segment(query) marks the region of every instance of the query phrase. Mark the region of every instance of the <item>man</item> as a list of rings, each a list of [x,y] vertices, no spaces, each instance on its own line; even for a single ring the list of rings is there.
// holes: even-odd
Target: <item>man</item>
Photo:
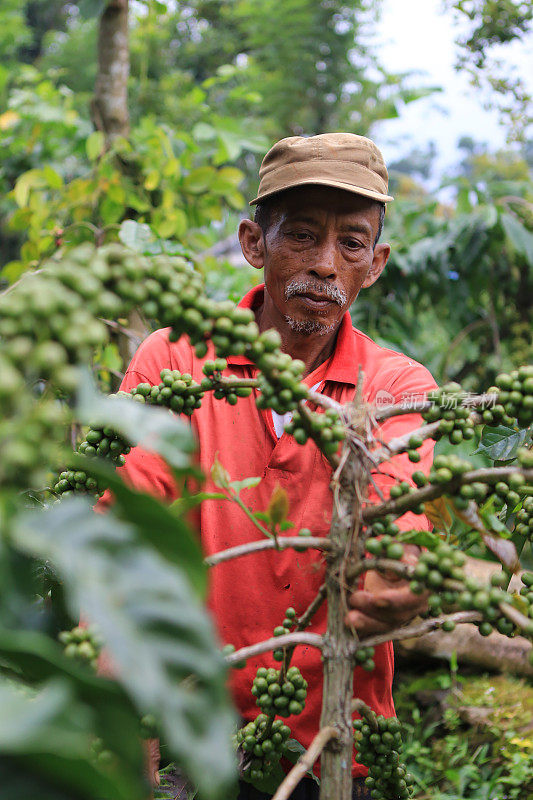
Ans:
[[[388,177],[381,153],[369,139],[347,133],[282,139],[267,153],[262,165],[254,220],[242,220],[238,230],[243,254],[253,267],[264,270],[264,284],[248,293],[239,305],[253,310],[260,329],[277,328],[285,352],[305,363],[305,382],[344,404],[353,398],[359,367],[364,371],[363,394],[369,403],[384,396],[391,401],[428,391],[436,385],[425,368],[400,354],[381,348],[351,325],[348,309],[361,290],[374,284],[385,267],[391,246],[379,242],[386,202],[393,199],[387,194]],[[253,510],[264,510],[276,485],[286,488],[290,503],[289,517],[297,527],[310,528],[314,535],[327,536],[331,517],[330,466],[311,441],[302,447],[284,432],[280,415],[256,408],[254,394],[231,407],[207,394],[191,420],[198,437],[200,465],[207,476],[216,455],[234,480],[260,475],[261,483],[241,496]],[[323,579],[323,561],[317,552],[267,551],[217,565],[212,571],[209,603],[223,643],[232,642],[237,648],[270,637],[291,605],[301,614],[313,598]],[[363,590],[352,593],[346,621],[364,635],[383,631],[414,616],[422,605],[403,583],[370,576]],[[170,344],[167,330],[159,330],[147,338],[133,359],[121,387],[127,390],[141,382],[158,383],[160,370],[167,367],[190,373],[196,381],[202,380],[202,363],[185,337]],[[237,506],[226,501],[210,500],[201,505],[200,533],[206,555],[258,538],[257,530]],[[318,651],[303,647],[296,650],[295,661],[310,685],[304,714],[290,720],[293,734],[307,748],[318,728],[322,688],[322,667]],[[355,668],[356,693],[380,714],[394,715],[391,691],[393,664],[391,644],[376,648],[375,668],[371,673]],[[177,491],[162,463],[154,456],[134,449],[123,469],[131,482],[172,500]],[[249,688],[258,666],[273,666],[271,654],[249,660],[246,669],[231,674],[232,689],[240,714],[249,721],[259,712]],[[408,479],[411,467],[405,455],[395,458],[375,481],[385,493],[397,476]],[[379,433],[386,440],[417,426],[415,414],[385,422]],[[257,369],[243,356],[228,357],[228,373],[244,378],[256,376]],[[354,762],[355,796],[364,797],[363,768]],[[313,620],[312,631],[325,631],[326,613],[323,607]],[[401,520],[402,527],[421,527],[421,519],[407,513]],[[298,789],[301,797],[313,797],[314,785],[309,779]],[[431,445],[423,446],[421,468],[430,469]],[[256,797],[248,788],[242,787],[242,797]]]

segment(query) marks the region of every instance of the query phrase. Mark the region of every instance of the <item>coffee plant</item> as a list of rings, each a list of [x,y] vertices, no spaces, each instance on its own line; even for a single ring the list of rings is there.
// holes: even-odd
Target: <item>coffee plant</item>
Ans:
[[[360,379],[353,403],[343,406],[303,384],[304,364],[282,352],[279,333],[259,330],[251,311],[208,298],[200,271],[185,257],[140,254],[114,242],[98,248],[86,243],[52,258],[8,288],[0,298],[0,445],[2,449],[0,480],[4,534],[0,554],[4,578],[0,598],[1,688],[17,731],[39,707],[44,715],[33,733],[41,749],[20,734],[7,748],[6,780],[14,798],[18,765],[24,761],[30,787],[45,781],[49,796],[140,798],[146,791],[139,743],[143,735],[156,733],[205,798],[223,798],[234,780],[237,753],[241,777],[283,800],[321,754],[321,800],[350,799],[353,744],[359,763],[368,768],[367,785],[373,800],[402,800],[413,794],[413,780],[401,762],[401,733],[398,721],[380,716],[353,695],[353,667],[374,670],[374,650],[379,644],[471,622],[484,637],[494,632],[533,640],[533,573],[522,572],[520,593],[508,590],[511,575],[520,571],[520,553],[533,542],[533,460],[528,429],[533,420],[533,365],[499,375],[485,393],[471,396],[452,383],[423,397],[379,407],[366,404]],[[191,461],[193,441],[183,419],[193,415],[209,392],[219,403],[249,402],[292,417],[286,428],[300,446],[312,441],[331,465],[334,498],[330,537],[318,537],[306,529],[291,533],[287,495],[279,489],[264,512],[252,511],[239,496],[243,483],[252,488],[259,480],[235,481],[217,460],[211,475],[223,498],[238,505],[262,534],[261,539],[211,555],[205,562],[182,514],[205,496],[187,493],[174,509],[126,486],[114,472],[136,445],[148,446],[164,459],[177,477],[199,477]],[[207,568],[266,548],[325,551],[324,585],[301,616],[290,606],[269,640],[219,652],[203,604]],[[204,366],[201,383],[168,365],[157,384],[143,382],[108,399],[98,396],[81,370],[134,309],[168,330],[170,342],[187,334]],[[344,624],[347,590],[372,571],[407,581],[413,593],[428,596],[423,618],[383,634],[360,638]],[[321,727],[309,749],[285,778],[278,762],[294,750],[289,719],[303,712],[309,686],[297,663],[299,646],[320,648],[325,667]],[[224,664],[237,669],[254,655],[272,654],[272,667],[259,667],[250,687],[258,715],[236,728],[224,686]],[[476,438],[495,466],[477,468],[462,456],[439,454],[428,474],[417,468],[421,448],[429,438],[456,446]],[[371,477],[396,456],[405,453],[414,466],[410,480],[395,480],[386,495],[370,502]],[[442,502],[456,523],[446,531],[401,530],[396,521],[407,512],[422,515]],[[472,539],[503,567],[486,585],[467,574],[464,549]],[[58,758],[71,769],[66,780],[47,757],[46,738],[52,729],[65,737],[80,713],[76,741],[60,746]],[[379,439],[379,424],[408,412],[423,424],[386,444]],[[257,377],[243,380],[229,374],[226,358],[244,354],[257,368]],[[92,514],[90,503],[111,488],[115,503],[106,516]],[[324,635],[309,630],[316,610],[327,601],[329,627]],[[109,661],[113,681],[93,674],[99,658]],[[423,547],[416,565],[403,558],[408,543]]]

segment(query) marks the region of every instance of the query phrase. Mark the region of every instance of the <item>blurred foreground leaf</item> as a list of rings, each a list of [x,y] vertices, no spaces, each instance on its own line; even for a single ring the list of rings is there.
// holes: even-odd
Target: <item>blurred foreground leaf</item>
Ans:
[[[156,719],[171,756],[180,764],[187,765],[189,777],[204,797],[214,800],[224,797],[235,776],[235,765],[230,740],[234,720],[225,685],[225,669],[208,615],[194,594],[185,574],[140,542],[134,526],[112,515],[95,515],[87,499],[70,498],[43,512],[27,514],[17,520],[13,534],[16,545],[44,560],[50,559],[63,582],[72,617],[81,613],[98,626],[118,679],[141,714],[152,713]]]

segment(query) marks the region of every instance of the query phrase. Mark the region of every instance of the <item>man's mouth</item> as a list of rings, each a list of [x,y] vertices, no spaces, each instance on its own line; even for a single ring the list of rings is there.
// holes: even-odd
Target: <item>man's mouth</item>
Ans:
[[[285,288],[285,301],[296,298],[309,310],[326,313],[333,303],[341,307],[346,303],[346,293],[339,287],[327,284],[319,285],[314,281],[309,280],[293,279]]]
[[[305,292],[303,293],[298,293],[294,295],[310,308],[317,310],[325,309],[337,302],[326,295],[313,292]]]

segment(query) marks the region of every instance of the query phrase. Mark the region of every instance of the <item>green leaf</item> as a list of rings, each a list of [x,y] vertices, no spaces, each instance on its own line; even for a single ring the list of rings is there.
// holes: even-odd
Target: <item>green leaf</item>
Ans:
[[[285,756],[291,763],[295,764],[306,751],[302,744],[298,740],[291,738],[285,743]],[[309,769],[306,774],[312,778],[316,784],[320,785],[320,779]]]
[[[79,721],[90,726],[90,734],[101,739],[104,749],[112,751],[118,760],[113,771],[118,782],[113,796],[128,799],[132,796],[139,796],[139,787],[144,795],[142,776],[142,756],[138,732],[138,716],[132,704],[118,684],[97,676],[90,670],[65,657],[61,647],[44,634],[32,631],[8,631],[0,628],[0,654],[4,671],[12,668],[14,677],[18,680],[19,672],[23,674],[27,695],[29,685],[39,686],[44,682],[52,679],[65,685],[75,697],[69,703],[69,708],[74,701],[80,709],[78,713]],[[62,755],[66,756],[69,750],[61,749]],[[0,719],[0,740],[2,732]],[[26,742],[27,751],[30,745]]]
[[[437,545],[441,542],[441,537],[437,534],[428,531],[418,530],[407,530],[398,534],[397,537],[398,541],[413,544],[430,549],[430,550],[435,549]]]
[[[210,619],[191,589],[185,571],[172,566],[151,549],[141,544],[134,526],[114,517],[112,510],[105,515],[96,515],[85,498],[69,498],[44,511],[29,513],[18,518],[14,527],[13,539],[18,547],[42,559],[51,561],[63,582],[71,613],[75,618],[82,609],[85,618],[97,624],[119,681],[141,713],[151,713],[155,716],[171,757],[186,767],[187,773],[202,795],[210,800],[223,800],[235,776],[235,765],[230,740],[234,720],[225,685],[226,672]]]
[[[153,169],[148,174],[144,182],[144,186],[148,191],[152,191],[156,189],[159,184],[161,179],[161,175],[159,170]]]
[[[211,141],[216,138],[217,133],[213,126],[203,122],[199,122],[193,127],[192,134],[195,141],[203,142],[206,141]]]
[[[241,779],[255,787],[259,792],[269,796],[274,795],[285,777],[285,773],[278,762],[272,767],[272,772],[258,781],[251,781],[249,777],[249,771],[246,771],[241,774]]]
[[[140,253],[145,253],[148,246],[155,241],[155,237],[148,225],[144,223],[139,223],[133,220],[126,220],[121,223],[118,236],[121,242],[128,247],[133,250]]]
[[[213,482],[217,488],[229,488],[231,480],[230,474],[220,462],[218,458],[218,452],[217,452],[213,463],[210,472]]]
[[[86,139],[86,153],[90,161],[94,161],[100,157],[103,154],[105,146],[105,138],[102,131],[95,131]]]
[[[128,522],[134,527],[139,541],[152,547],[164,558],[184,570],[198,595],[204,598],[207,587],[207,572],[203,562],[203,554],[198,539],[181,519],[167,507],[150,495],[136,491],[127,485],[109,464],[104,459],[90,459],[76,455],[72,460],[72,465],[95,475],[111,490],[115,501],[114,512],[119,518]]]
[[[216,176],[216,172],[214,168],[209,166],[203,166],[192,170],[183,180],[183,187],[185,191],[194,194],[199,194],[207,191]]]
[[[295,527],[295,524],[289,520],[284,520],[279,526],[279,530],[282,532],[291,529]]]
[[[184,515],[191,509],[199,505],[206,500],[217,499],[227,500],[227,496],[223,493],[205,492],[200,492],[193,495],[189,495],[178,498],[169,506],[172,512],[180,515]]]
[[[82,798],[92,800],[96,797],[114,798],[126,800],[143,800],[144,795],[141,767],[142,759],[139,746],[137,756],[136,782],[124,771],[118,772],[88,758],[94,737],[91,708],[77,701],[72,685],[64,679],[56,678],[48,681],[35,693],[13,682],[0,681],[0,705],[2,712],[0,723],[1,781],[1,797],[16,798],[15,790],[22,792],[18,797],[31,797],[25,792],[36,780],[40,782],[38,797],[46,796],[53,799]],[[128,736],[127,728],[121,734]]]
[[[15,200],[16,202],[21,208],[27,205],[31,188],[36,188],[42,184],[42,175],[40,170],[36,169],[32,169],[23,173],[17,180],[13,191]]]
[[[525,443],[531,440],[531,431],[524,429],[517,431],[515,429],[501,425],[496,427],[485,427],[482,436],[480,444],[472,455],[481,453],[487,456],[494,461],[508,461],[514,459],[519,448]]]
[[[501,219],[505,232],[514,250],[524,256],[529,266],[533,269],[533,233],[527,230],[525,226],[514,216],[507,213],[502,213]]]
[[[49,186],[54,189],[60,189],[63,185],[63,179],[60,174],[53,169],[48,165],[43,166],[43,176]]]
[[[233,481],[229,484],[232,489],[238,494],[245,489],[252,488],[256,486],[261,482],[262,478],[260,477],[251,477],[240,480]]]

